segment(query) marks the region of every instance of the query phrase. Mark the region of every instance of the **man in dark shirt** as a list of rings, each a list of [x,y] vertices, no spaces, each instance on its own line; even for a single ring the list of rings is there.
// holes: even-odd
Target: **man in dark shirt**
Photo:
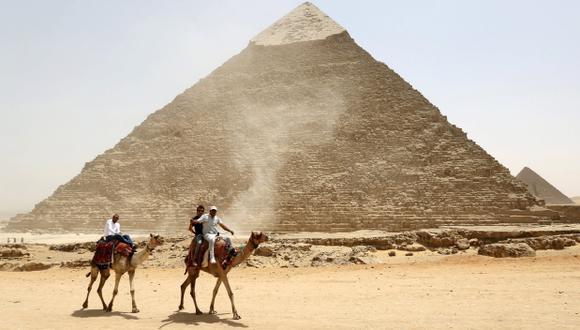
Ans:
[[[194,224],[194,220],[199,219],[204,213],[204,206],[199,204],[196,211],[196,215],[190,220],[189,229],[187,229],[195,235],[194,239],[196,242],[193,261],[193,266],[196,267],[198,258],[199,250],[200,247],[203,242],[203,224]]]

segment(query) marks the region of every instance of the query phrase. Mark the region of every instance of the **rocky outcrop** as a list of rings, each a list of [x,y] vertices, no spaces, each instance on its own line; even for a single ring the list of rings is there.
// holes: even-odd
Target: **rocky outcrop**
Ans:
[[[576,236],[566,237],[558,236],[554,237],[548,236],[542,236],[544,237],[539,237],[520,239],[512,239],[505,241],[508,243],[524,243],[528,245],[535,250],[544,250],[553,249],[560,250],[566,247],[576,245],[577,241],[580,241],[580,236]]]
[[[23,251],[19,249],[7,248],[1,248],[0,251],[0,259],[9,259],[20,258],[25,257],[31,255],[27,252]]]
[[[478,249],[478,254],[497,258],[514,257],[512,258],[521,257],[533,257],[536,255],[535,250],[525,243],[496,243],[494,244],[488,244],[483,246]]]
[[[48,248],[51,250],[66,252],[75,252],[81,250],[87,250],[93,252],[95,251],[96,247],[96,242],[82,242],[84,243],[80,243],[58,244],[52,245]],[[142,243],[139,244],[143,245]]]
[[[18,272],[31,271],[36,271],[45,270],[50,268],[54,265],[40,262],[28,262],[23,264],[5,263],[0,264],[0,271],[14,271]]]

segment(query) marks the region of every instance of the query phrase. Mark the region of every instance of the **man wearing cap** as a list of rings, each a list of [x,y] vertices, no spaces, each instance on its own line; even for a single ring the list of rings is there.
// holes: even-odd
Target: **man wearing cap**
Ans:
[[[210,209],[209,215],[205,214],[198,219],[190,221],[194,224],[199,223],[203,224],[203,230],[204,238],[209,244],[209,251],[210,263],[215,264],[216,262],[214,250],[215,248],[215,239],[219,233],[217,227],[217,225],[234,235],[234,232],[227,227],[216,214],[217,214],[217,207],[213,205]]]

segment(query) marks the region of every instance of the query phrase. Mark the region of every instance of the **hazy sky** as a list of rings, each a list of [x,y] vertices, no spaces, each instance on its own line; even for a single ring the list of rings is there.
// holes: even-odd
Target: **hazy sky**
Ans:
[[[247,46],[252,37],[298,5],[301,1],[82,1],[0,1],[0,217],[31,210],[33,206],[80,172],[84,164],[114,145],[150,114],[168,103],[177,95]],[[524,166],[529,166],[569,196],[580,196],[580,1],[338,1],[314,1],[314,3],[349,31],[351,36],[377,59],[387,64],[426,96],[453,123],[465,130],[469,136],[515,174]]]

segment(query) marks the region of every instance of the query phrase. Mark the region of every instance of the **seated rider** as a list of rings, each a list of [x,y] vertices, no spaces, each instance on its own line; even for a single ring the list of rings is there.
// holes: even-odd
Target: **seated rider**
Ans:
[[[120,225],[118,221],[119,219],[119,215],[115,213],[112,217],[106,221],[104,232],[104,239],[108,242],[112,240],[117,240],[129,244],[135,251],[136,246],[132,240],[129,235],[123,235],[120,230]]]
[[[203,241],[203,225],[200,223],[194,223],[194,221],[199,219],[203,215],[205,210],[203,205],[198,205],[195,216],[191,219],[188,230],[195,235],[194,239],[196,243],[194,253],[193,261],[192,263],[195,268],[197,266],[197,262],[199,255],[200,246],[202,245]]]
[[[209,215],[205,214],[197,220],[192,220],[193,224],[200,223],[203,225],[203,231],[204,237],[209,244],[209,255],[211,264],[216,264],[215,253],[215,239],[219,233],[217,227],[218,224],[225,230],[229,232],[234,236],[234,232],[227,227],[216,214],[217,214],[217,207],[211,206]]]

